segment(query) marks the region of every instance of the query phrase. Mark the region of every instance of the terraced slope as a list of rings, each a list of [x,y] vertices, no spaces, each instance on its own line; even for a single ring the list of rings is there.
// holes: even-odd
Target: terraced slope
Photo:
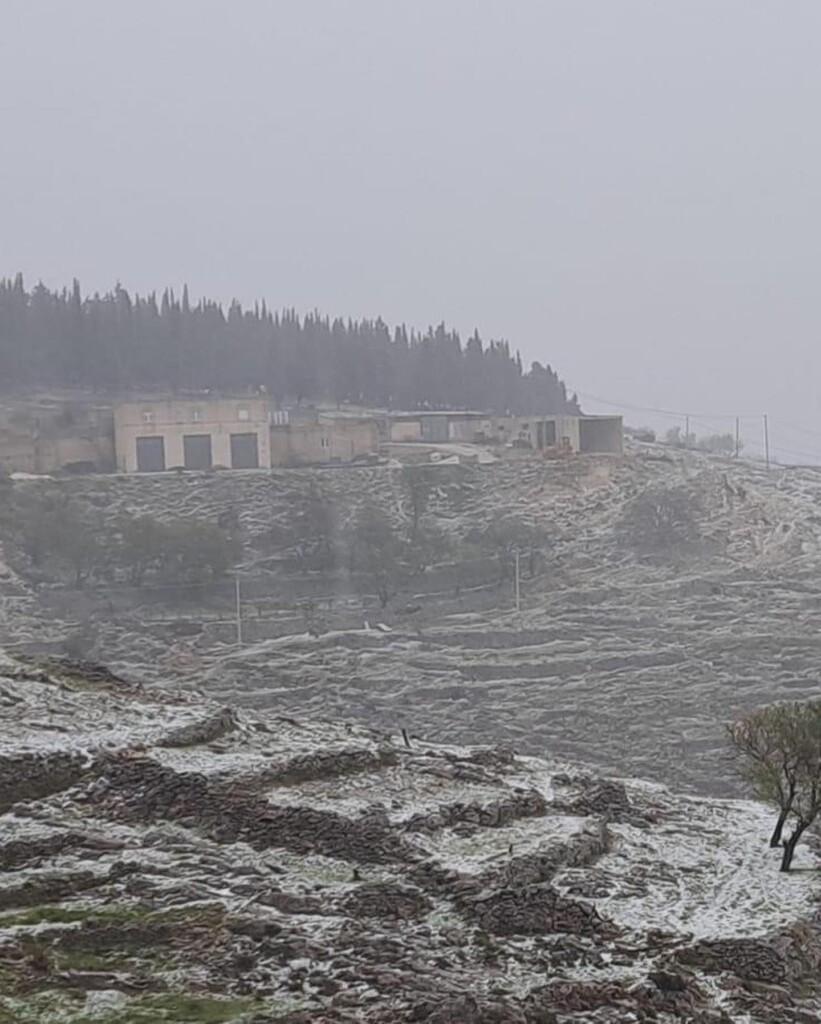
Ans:
[[[0,666],[0,1011],[2,1023],[265,1022],[515,1024],[586,1021],[796,1022],[817,1019],[820,946],[815,872],[781,876],[766,842],[772,814],[754,803],[676,797],[659,785],[603,779],[571,766],[520,757],[501,747],[466,748],[411,741],[346,722],[330,723],[234,709],[130,685],[102,671],[55,665],[43,668],[6,659]],[[802,867],[814,858],[803,848]]]
[[[142,478],[111,477],[25,486],[54,488],[105,513],[112,525],[122,510],[239,520],[253,569],[245,574],[244,646],[234,645],[233,582],[185,593],[105,587],[81,595],[10,582],[5,587],[4,639],[27,643],[70,633],[71,618],[85,605],[96,644],[93,655],[116,664],[121,671],[165,684],[203,686],[218,700],[284,712],[342,716],[392,730],[403,728],[432,740],[511,744],[524,753],[571,759],[707,794],[740,795],[723,757],[722,722],[758,703],[817,694],[821,661],[821,473],[810,469],[764,471],[750,464],[642,447],[623,460],[593,459],[562,463],[527,462],[473,467],[443,467],[428,519],[459,540],[508,515],[543,527],[551,537],[550,555],[531,579],[525,571],[522,614],[514,615],[512,585],[460,586],[458,570],[444,565],[418,578],[386,611],[343,576],[294,572],[287,528],[318,484],[334,506],[340,531],[364,500],[376,502],[402,521],[401,479],[392,469]],[[697,503],[698,545],[674,557],[647,557],[625,545],[617,525],[636,497],[663,490],[688,493]],[[317,611],[309,633],[300,598],[311,598]]]

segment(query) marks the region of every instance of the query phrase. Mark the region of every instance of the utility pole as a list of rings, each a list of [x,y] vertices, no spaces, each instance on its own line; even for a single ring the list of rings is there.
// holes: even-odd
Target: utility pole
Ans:
[[[514,549],[515,565],[515,604],[517,615],[520,611],[520,552],[518,546]]]
[[[243,642],[242,631],[241,596],[241,588],[239,572],[235,572],[235,602],[236,624],[237,644],[241,646]]]
[[[738,459],[740,452],[740,418],[737,416],[735,419],[735,458]]]
[[[685,448],[690,447],[690,418],[688,413],[685,417],[685,431],[684,444]]]
[[[768,415],[764,414],[763,418],[764,434],[765,457],[766,469],[770,470],[770,455],[769,438]]]

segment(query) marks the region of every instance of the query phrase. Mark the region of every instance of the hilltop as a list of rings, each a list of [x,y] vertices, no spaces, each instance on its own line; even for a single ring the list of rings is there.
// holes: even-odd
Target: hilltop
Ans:
[[[677,797],[657,784],[604,778],[571,765],[524,757],[509,748],[445,746],[364,727],[227,707],[129,683],[102,669],[68,663],[33,664],[5,658],[0,666],[0,993],[0,1020],[4,1022],[263,1022],[517,1024],[582,1021],[800,1022],[817,1019],[820,947],[815,873],[780,874],[766,840],[772,814],[754,803]]]

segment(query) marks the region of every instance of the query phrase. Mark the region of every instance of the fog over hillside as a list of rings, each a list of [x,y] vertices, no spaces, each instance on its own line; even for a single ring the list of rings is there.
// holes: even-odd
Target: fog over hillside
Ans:
[[[608,3],[520,0],[512,8],[459,0],[423,0],[402,8],[375,0],[283,4],[246,0],[229,7],[213,0],[118,5],[92,0],[70,6],[56,0],[6,0],[0,51],[0,87],[6,97],[0,176],[4,196],[0,272],[61,289],[76,276],[91,293],[123,285],[144,295],[164,283],[218,300],[290,308],[423,326],[444,321],[466,337],[505,338],[525,361],[551,362],[574,389],[615,402],[704,415],[769,415],[784,422],[777,444],[791,460],[821,451],[817,381],[821,372],[814,268],[818,261],[821,140],[815,111],[821,76],[815,50],[821,12],[815,0],[666,4],[637,0]]]
[[[3,0],[0,22],[0,906],[0,1024],[811,1024],[821,1019],[821,349],[819,337],[821,6],[816,0],[607,0],[415,0],[404,5],[377,0],[140,0]]]

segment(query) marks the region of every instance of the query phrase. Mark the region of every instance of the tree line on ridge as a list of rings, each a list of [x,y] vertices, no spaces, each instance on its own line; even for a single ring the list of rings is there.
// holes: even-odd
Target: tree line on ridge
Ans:
[[[70,288],[52,291],[40,283],[28,291],[21,275],[0,281],[0,391],[69,386],[102,390],[152,389],[164,391],[229,390],[264,387],[275,400],[327,400],[398,409],[481,409],[515,413],[579,412],[577,402],[551,367],[535,361],[527,371],[506,341],[483,342],[477,331],[463,344],[458,333],[442,324],[421,333],[401,325],[391,330],[383,320],[332,319],[315,312],[301,316],[292,310],[273,312],[262,302],[247,310],[234,300],[226,311],[221,304],[204,298],[192,304],[186,286],[179,297],[170,289],[143,296],[129,293],[118,284],[111,292],[84,296],[76,279]]]

